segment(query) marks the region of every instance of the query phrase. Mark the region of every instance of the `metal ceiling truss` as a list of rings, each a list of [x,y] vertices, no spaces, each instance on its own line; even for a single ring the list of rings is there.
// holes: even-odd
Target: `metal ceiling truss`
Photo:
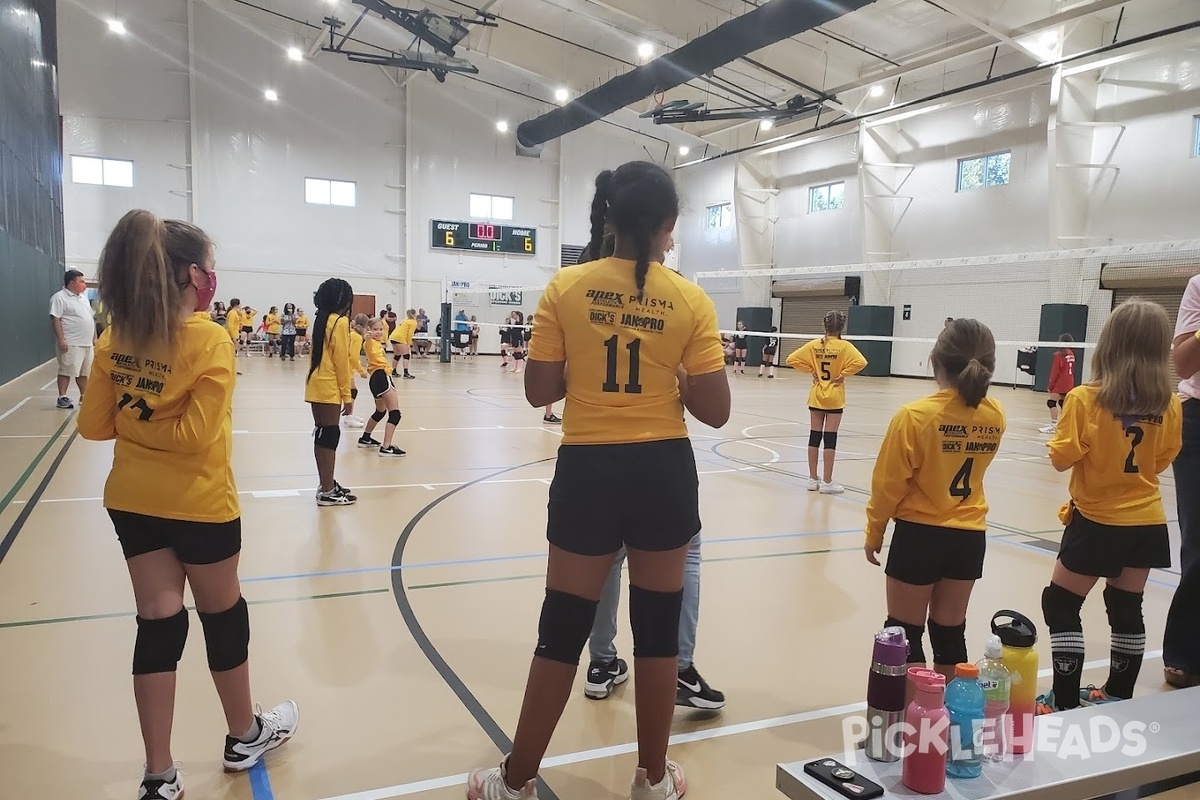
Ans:
[[[329,30],[329,43],[321,50],[345,55],[350,61],[409,70],[428,71],[443,83],[449,73],[479,74],[479,69],[464,59],[456,57],[456,48],[470,33],[470,26],[497,27],[496,15],[486,11],[496,0],[487,3],[472,17],[444,17],[426,8],[420,11],[398,8],[383,0],[351,0],[355,5],[363,7],[360,14],[344,33],[338,32],[346,25],[333,16],[322,20]],[[376,52],[347,49],[347,44],[362,21],[372,12],[413,34],[414,38],[408,49],[403,51],[380,49]],[[423,42],[433,48],[433,52],[421,52],[420,47]]]
[[[797,95],[787,101],[784,107],[736,107],[711,110],[702,102],[688,102],[684,100],[670,101],[642,114],[640,118],[650,118],[657,125],[711,122],[731,120],[767,120],[780,124],[815,116],[827,100],[837,100],[829,95],[809,99],[802,95]]]

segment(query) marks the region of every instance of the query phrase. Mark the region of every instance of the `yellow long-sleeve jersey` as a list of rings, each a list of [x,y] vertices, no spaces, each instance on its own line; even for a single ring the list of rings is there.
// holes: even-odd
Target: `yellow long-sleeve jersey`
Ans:
[[[808,401],[809,407],[824,410],[839,410],[846,406],[844,378],[856,374],[866,367],[868,362],[853,344],[835,336],[812,340],[791,354],[786,363],[794,369],[814,375],[816,379],[811,388]]]
[[[1003,409],[997,401],[986,397],[977,408],[968,407],[955,391],[947,389],[902,407],[893,418],[884,437],[873,472],[871,497],[867,508],[866,543],[873,548],[881,547],[888,521],[895,518],[919,524],[967,530],[985,530],[988,508],[983,489],[984,474],[995,456],[1006,426]]]
[[[352,383],[349,354],[349,327],[347,318],[336,314],[329,314],[325,331],[316,331],[313,335],[323,335],[325,339],[320,363],[307,379],[305,397],[306,402],[340,405],[350,402]]]
[[[368,377],[368,373],[363,365],[362,356],[364,337],[351,327],[349,334],[349,347],[348,351],[349,357],[349,362],[352,372],[356,373],[362,377]]]

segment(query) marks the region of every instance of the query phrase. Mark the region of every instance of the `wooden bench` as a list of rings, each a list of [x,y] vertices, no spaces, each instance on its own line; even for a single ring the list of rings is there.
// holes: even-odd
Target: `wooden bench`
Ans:
[[[968,780],[948,779],[945,791],[936,795],[920,795],[906,788],[901,781],[902,762],[884,763],[870,761],[858,750],[853,763],[843,754],[829,755],[885,788],[884,797],[929,798],[933,800],[1085,800],[1113,797],[1139,797],[1200,781],[1200,688],[1162,693],[1111,704],[1058,713],[1037,721],[1038,727],[1057,717],[1058,735],[1044,738],[1049,747],[1007,762],[985,763],[982,777]],[[1122,748],[1134,739],[1123,737],[1113,752],[1093,752],[1089,758],[1059,752],[1070,728],[1081,732],[1083,745],[1091,745],[1090,729],[1106,716],[1123,732],[1128,724],[1142,723],[1145,746],[1142,753],[1128,754]],[[805,773],[803,766],[814,759],[777,765],[777,788],[791,800],[845,800],[843,796]],[[1102,733],[1106,740],[1112,736],[1111,729]]]

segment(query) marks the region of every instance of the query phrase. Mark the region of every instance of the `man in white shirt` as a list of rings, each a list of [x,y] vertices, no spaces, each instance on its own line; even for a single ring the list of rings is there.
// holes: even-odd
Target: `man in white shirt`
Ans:
[[[76,270],[68,270],[64,277],[64,289],[52,296],[49,311],[57,342],[58,358],[57,388],[58,394],[57,408],[70,409],[74,407],[67,395],[70,379],[75,378],[82,399],[93,360],[96,331],[93,311],[86,295],[87,288],[83,273]]]

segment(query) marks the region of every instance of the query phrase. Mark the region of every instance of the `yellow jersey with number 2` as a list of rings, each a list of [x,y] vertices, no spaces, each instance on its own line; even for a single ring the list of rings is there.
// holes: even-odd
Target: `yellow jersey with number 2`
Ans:
[[[172,352],[135,353],[115,343],[108,328],[97,342],[92,376],[77,421],[81,437],[91,440],[116,440],[111,468],[104,490],[104,506],[109,509],[167,519],[224,524],[241,516],[232,467],[232,398],[236,381],[235,348],[225,329],[204,316],[191,315],[184,323]]]
[[[867,508],[866,543],[873,547],[881,546],[889,519],[899,519],[918,524],[974,531],[985,530],[988,507],[983,490],[984,474],[994,458],[1006,426],[1003,410],[999,402],[985,397],[977,408],[968,407],[954,390],[944,389],[936,394],[903,406],[892,419],[882,441],[873,472],[871,496]]]
[[[787,364],[794,369],[813,375],[816,379],[810,390],[808,405],[812,408],[823,410],[839,410],[846,406],[844,378],[856,374],[866,367],[868,362],[853,344],[835,336],[829,336],[824,339],[815,339],[793,352],[787,359]]]
[[[1098,402],[1098,387],[1084,384],[1067,393],[1055,434],[1047,444],[1051,461],[1056,468],[1072,466],[1069,488],[1071,500],[1085,518],[1101,524],[1119,526],[1158,525],[1166,522],[1158,477],[1173,461],[1180,451],[1182,443],[1182,408],[1178,396],[1172,395],[1164,414],[1123,419],[1104,409]],[[1069,520],[1069,504],[1059,514],[1065,525]]]
[[[566,400],[563,429],[563,444],[613,444],[687,438],[687,430],[680,398],[677,370],[681,365],[689,375],[698,376],[723,370],[724,358],[713,302],[699,287],[657,263],[651,263],[642,297],[637,297],[633,260],[608,258],[558,270],[545,289],[537,307],[528,356],[533,361],[566,362]]]

